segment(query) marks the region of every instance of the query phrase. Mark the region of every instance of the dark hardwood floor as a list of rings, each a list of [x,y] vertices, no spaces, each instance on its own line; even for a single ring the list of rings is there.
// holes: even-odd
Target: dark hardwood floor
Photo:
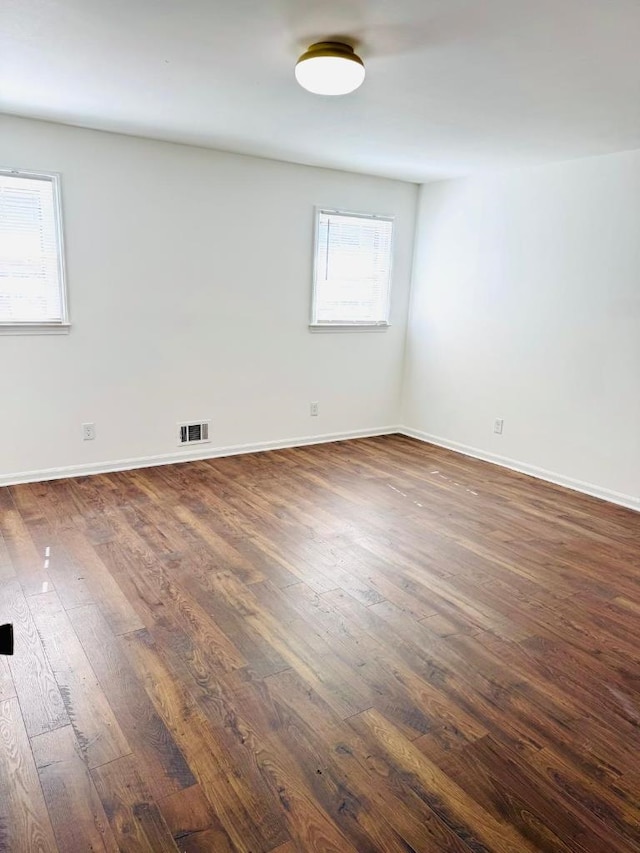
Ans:
[[[16,654],[0,660],[0,849],[12,853],[39,851],[239,851],[396,853],[412,851],[581,851],[613,853],[640,851],[640,514],[399,436],[385,437],[0,489],[0,621],[15,623]]]

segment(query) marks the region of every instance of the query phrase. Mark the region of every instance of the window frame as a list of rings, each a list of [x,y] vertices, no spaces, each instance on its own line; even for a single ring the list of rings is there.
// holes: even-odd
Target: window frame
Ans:
[[[314,332],[341,331],[345,332],[358,331],[369,332],[384,331],[391,326],[391,292],[393,284],[393,266],[396,231],[396,217],[392,215],[369,213],[319,206],[314,207],[314,240],[311,306],[309,329]],[[389,279],[385,309],[386,320],[374,323],[366,321],[350,321],[320,322],[316,321],[317,309],[317,267],[319,240],[320,220],[321,214],[330,214],[363,219],[392,222],[392,229],[390,248]]]
[[[53,213],[57,254],[57,262],[60,287],[61,319],[53,321],[0,321],[0,335],[41,334],[67,334],[70,329],[69,310],[62,215],[61,174],[57,172],[0,167],[0,176],[6,176],[47,181],[51,183],[53,196]]]

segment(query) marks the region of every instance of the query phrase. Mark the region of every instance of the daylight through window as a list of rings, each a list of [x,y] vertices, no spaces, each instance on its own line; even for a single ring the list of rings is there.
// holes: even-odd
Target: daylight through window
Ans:
[[[319,210],[317,214],[312,325],[371,326],[386,326],[389,321],[393,225],[392,218]]]
[[[67,321],[59,202],[58,179],[55,175],[0,171],[0,326],[18,327],[22,325],[33,326],[43,325],[59,326],[66,325]]]

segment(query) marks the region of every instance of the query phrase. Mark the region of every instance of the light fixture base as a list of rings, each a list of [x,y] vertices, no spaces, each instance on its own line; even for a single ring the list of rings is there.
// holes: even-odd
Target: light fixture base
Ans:
[[[300,57],[298,62],[302,62],[312,58],[321,57],[341,57],[358,62],[359,64],[363,65],[362,60],[355,53],[353,46],[347,43],[336,41],[329,41],[314,42]]]

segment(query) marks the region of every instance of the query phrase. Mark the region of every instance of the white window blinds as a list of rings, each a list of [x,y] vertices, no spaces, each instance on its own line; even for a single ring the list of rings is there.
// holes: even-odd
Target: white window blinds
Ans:
[[[393,220],[386,218],[320,210],[317,217],[312,325],[384,325],[388,324],[392,250]]]
[[[0,325],[12,325],[65,324],[66,320],[58,196],[57,176],[0,171]]]

